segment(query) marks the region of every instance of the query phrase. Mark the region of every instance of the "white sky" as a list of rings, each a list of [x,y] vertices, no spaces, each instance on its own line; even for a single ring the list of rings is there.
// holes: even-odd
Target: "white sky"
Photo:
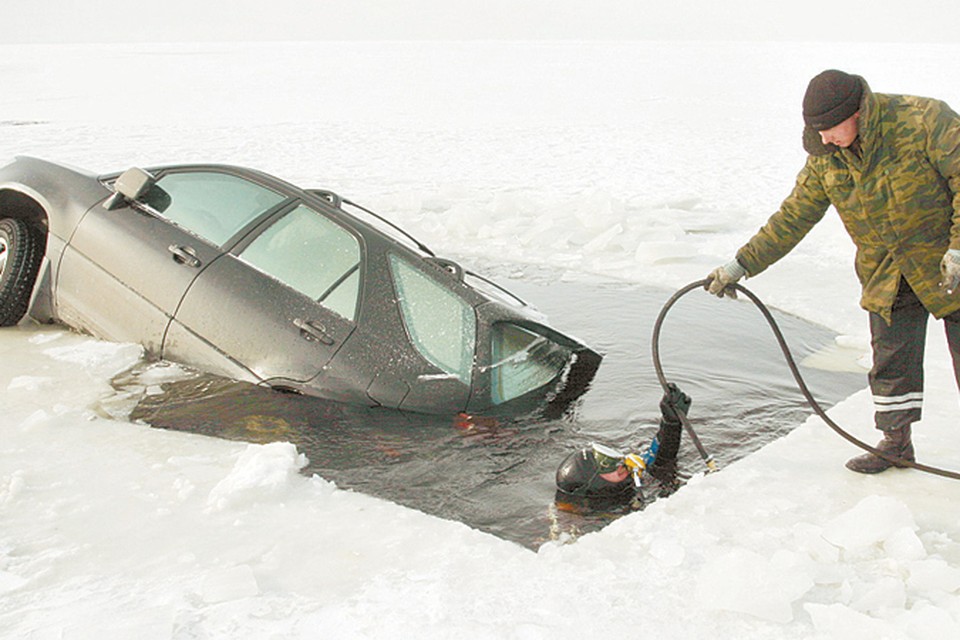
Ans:
[[[773,0],[270,0],[167,0],[150,4],[131,0],[32,0],[7,3],[0,25],[0,43],[55,42],[298,40],[417,39],[440,40],[487,39],[597,39],[859,41],[888,42],[958,42],[960,2],[947,0],[803,0],[784,3]]]

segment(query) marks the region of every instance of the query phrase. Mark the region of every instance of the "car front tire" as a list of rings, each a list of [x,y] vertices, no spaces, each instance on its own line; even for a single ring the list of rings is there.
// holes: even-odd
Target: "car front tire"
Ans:
[[[44,252],[43,236],[22,220],[13,218],[0,219],[0,326],[11,326],[17,324],[26,313]]]

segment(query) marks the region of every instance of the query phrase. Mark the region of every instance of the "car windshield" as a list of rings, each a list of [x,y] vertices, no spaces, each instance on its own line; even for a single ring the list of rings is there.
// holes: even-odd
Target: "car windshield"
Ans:
[[[470,384],[476,340],[476,317],[473,308],[451,290],[395,254],[391,254],[390,262],[403,322],[414,345],[427,360],[449,375],[457,378],[466,384]]]
[[[548,383],[562,373],[572,357],[572,350],[557,343],[547,337],[520,326],[506,322],[494,325],[492,333],[492,358],[493,362],[490,366],[492,401],[496,404],[501,404],[539,388]]]

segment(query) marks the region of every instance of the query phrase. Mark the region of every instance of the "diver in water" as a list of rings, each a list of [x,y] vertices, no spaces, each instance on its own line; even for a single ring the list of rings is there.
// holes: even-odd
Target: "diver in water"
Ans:
[[[569,455],[560,465],[556,474],[557,489],[555,502],[563,510],[603,510],[627,506],[635,502],[639,495],[641,477],[648,471],[665,486],[675,485],[677,467],[676,463],[682,432],[682,424],[678,413],[687,414],[692,400],[674,384],[670,384],[660,403],[661,415],[659,430],[651,442],[638,453],[623,453],[610,447],[596,443]]]

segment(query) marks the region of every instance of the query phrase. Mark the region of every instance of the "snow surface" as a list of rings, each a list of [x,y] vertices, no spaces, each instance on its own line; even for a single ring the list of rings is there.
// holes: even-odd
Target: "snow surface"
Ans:
[[[111,394],[109,379],[141,358],[137,346],[104,343],[56,328],[29,326],[0,330],[0,636],[12,638],[574,638],[619,635],[671,638],[960,638],[960,483],[900,469],[869,478],[845,471],[842,461],[857,453],[814,417],[783,438],[714,475],[696,477],[673,496],[581,538],[561,530],[536,553],[477,531],[302,475],[305,458],[288,443],[252,445],[154,429],[111,417],[99,402]],[[480,43],[1,46],[0,158],[30,154],[101,171],[181,161],[216,161],[255,166],[302,184],[329,187],[384,212],[448,256],[550,266],[571,278],[685,285],[729,258],[785,197],[801,164],[799,104],[806,81],[823,68],[838,67],[866,75],[875,90],[933,95],[960,106],[959,46],[660,43]],[[839,350],[866,351],[866,315],[858,309],[851,244],[833,215],[829,216],[784,262],[748,284],[764,301],[837,330]],[[933,324],[928,348],[927,403],[916,437],[919,458],[929,464],[958,469],[957,394],[940,328]],[[863,439],[872,440],[870,396],[864,389],[835,407],[830,415]]]

